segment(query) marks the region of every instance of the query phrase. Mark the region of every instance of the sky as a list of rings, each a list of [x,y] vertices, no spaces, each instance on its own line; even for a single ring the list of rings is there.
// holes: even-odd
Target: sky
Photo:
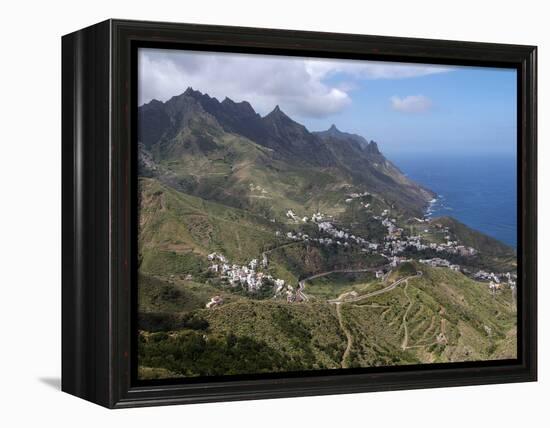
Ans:
[[[330,59],[205,52],[141,48],[138,54],[138,104],[142,105],[154,99],[165,101],[191,87],[216,98],[221,102],[226,96],[237,102],[247,100],[260,115],[266,115],[277,105],[288,115],[312,131],[326,130],[334,123],[339,130],[355,133],[378,142],[382,151],[387,154],[416,153],[432,153],[461,154],[467,153],[516,154],[516,71],[512,69],[469,67]]]

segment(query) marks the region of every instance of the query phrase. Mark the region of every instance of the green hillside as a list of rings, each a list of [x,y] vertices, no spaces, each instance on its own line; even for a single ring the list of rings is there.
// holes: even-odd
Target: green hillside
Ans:
[[[175,298],[172,293],[163,293],[156,299],[158,306],[162,300],[162,309],[169,310],[177,302],[179,318],[175,329],[167,328],[156,333],[142,332],[140,338],[140,365],[146,368],[156,367],[183,376],[286,371],[331,368],[480,360],[515,358],[515,342],[511,339],[515,333],[515,306],[509,292],[492,297],[484,285],[473,281],[461,274],[440,268],[419,267],[423,272],[422,276],[409,279],[391,291],[356,302],[341,303],[339,308],[343,325],[339,323],[337,305],[324,302],[291,305],[275,301],[253,301],[224,293],[228,303],[214,310],[210,310],[192,306],[194,299],[201,300],[201,291],[197,286],[182,282],[177,286],[183,293]],[[408,272],[396,271],[389,282],[408,277]],[[352,336],[349,355],[343,360],[348,341],[346,331]],[[367,286],[359,296],[370,291]],[[223,362],[219,360],[221,351],[224,355]],[[192,310],[181,312],[185,307]]]
[[[396,354],[415,362],[437,362],[474,361],[516,357],[516,347],[508,339],[515,330],[517,316],[513,299],[510,293],[504,293],[493,297],[487,290],[486,285],[471,280],[461,274],[442,268],[422,268],[423,275],[409,280],[396,290],[345,307],[344,316],[355,337],[350,358],[353,366],[371,365],[374,358],[377,364],[389,364]],[[405,343],[405,325],[407,325],[407,339]]]
[[[197,91],[189,90],[165,103],[154,102],[140,107],[140,175],[154,177],[176,190],[260,214],[269,213],[272,217],[281,218],[287,209],[292,209],[302,216],[314,210],[322,210],[335,215],[345,210],[346,192],[366,190],[382,196],[391,204],[398,202],[399,209],[420,215],[426,202],[434,195],[408,179],[375,148],[364,149],[352,140],[342,139],[340,133],[323,136],[313,133],[291,119],[278,108],[262,119],[248,106],[227,102],[220,103]]]
[[[150,273],[170,273],[174,274],[197,273],[203,270],[206,255],[213,251],[219,251],[229,256],[232,260],[244,262],[252,255],[258,255],[262,251],[276,244],[275,233],[275,225],[266,219],[243,210],[235,209],[179,192],[164,185],[153,179],[144,178],[139,180],[140,192],[140,213],[139,240],[141,255],[141,270]]]
[[[153,101],[139,108],[139,215],[138,276],[139,378],[152,379],[445,362],[473,361],[515,358],[517,345],[516,281],[517,260],[515,250],[449,217],[426,219],[422,214],[434,194],[408,179],[379,151],[377,143],[336,129],[312,133],[277,108],[263,118],[246,102],[220,101],[190,89],[166,102]]]
[[[243,210],[230,207],[179,192],[150,178],[139,179],[140,192],[140,219],[139,248],[140,272],[151,275],[192,275],[203,281],[209,279],[207,255],[213,252],[223,253],[233,263],[246,263],[253,258],[259,258],[262,252],[268,251],[270,262],[269,271],[276,276],[295,283],[301,278],[320,271],[350,266],[359,268],[373,266],[385,262],[377,255],[368,256],[353,248],[327,248],[302,242],[292,242],[285,238],[285,233],[296,230],[296,225],[270,221],[264,217]],[[313,237],[318,233],[315,227],[302,225]],[[280,237],[275,236],[277,231],[281,232]]]

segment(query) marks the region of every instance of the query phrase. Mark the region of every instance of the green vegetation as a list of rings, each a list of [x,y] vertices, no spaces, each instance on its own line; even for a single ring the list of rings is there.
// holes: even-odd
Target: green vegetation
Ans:
[[[152,179],[140,179],[141,202],[140,207],[140,252],[141,260],[140,269],[143,273],[198,274],[205,271],[207,261],[204,256],[213,251],[222,252],[237,262],[246,262],[253,255],[259,255],[262,250],[276,245],[275,225],[263,218],[239,209],[230,208],[173,190]]]
[[[139,364],[143,367],[152,367],[164,369],[168,373],[173,373],[177,376],[208,376],[250,373],[261,373],[281,371],[290,371],[296,368],[279,353],[262,342],[246,337],[240,337],[230,334],[226,336],[210,335],[206,337],[202,334],[192,331],[183,330],[170,335],[162,332],[145,335],[140,335],[139,346]],[[149,376],[148,371],[142,371],[142,376]],[[152,378],[159,377],[156,372]]]
[[[339,368],[339,360],[344,347],[344,338],[335,315],[334,307],[324,303],[315,303],[295,305],[271,301],[260,302],[246,302],[224,305],[213,311],[208,311],[205,316],[209,323],[212,331],[263,340],[272,348],[283,354],[293,365],[302,369],[329,368]]]
[[[516,323],[515,305],[509,292],[492,296],[487,290],[486,285],[470,280],[462,274],[443,268],[428,268],[422,266],[423,275],[410,280],[405,284],[388,293],[375,296],[355,305],[347,305],[344,317],[355,337],[352,359],[354,365],[386,364],[395,357],[410,362],[433,362],[474,361],[504,358],[516,358],[515,344],[509,338],[514,334]],[[408,337],[404,350],[404,314],[408,310],[406,318]]]
[[[286,371],[322,368],[337,368],[343,351],[344,340],[334,313],[334,308],[326,304],[312,305],[289,305],[271,302],[244,302],[229,304],[212,311],[203,310],[185,318],[178,317],[179,324],[173,324],[174,330],[156,328],[157,333],[148,333],[144,331],[140,334],[139,365],[145,367],[157,367],[180,375],[189,376]]]
[[[139,314],[140,337],[139,358],[141,378],[152,379],[170,377],[254,373],[332,368],[340,368],[348,341],[338,319],[335,306],[326,301],[351,292],[360,297],[384,289],[398,279],[415,275],[419,269],[424,275],[409,280],[391,291],[351,303],[343,303],[340,312],[342,322],[353,338],[347,361],[348,367],[361,367],[429,362],[467,361],[514,358],[516,350],[516,321],[515,304],[509,290],[492,297],[486,286],[448,269],[428,267],[414,263],[403,263],[384,281],[376,279],[373,272],[337,272],[307,280],[305,292],[312,298],[308,303],[290,304],[272,300],[272,283],[253,294],[238,288],[230,288],[208,270],[207,254],[217,251],[242,264],[268,250],[270,274],[293,284],[314,274],[341,269],[362,269],[379,266],[387,262],[381,256],[365,254],[353,248],[331,246],[325,247],[305,242],[290,242],[275,235],[276,230],[296,232],[296,225],[269,221],[260,215],[181,193],[149,178],[141,180]],[[493,264],[511,257],[505,251],[504,256],[478,255],[472,263],[483,267],[483,259]],[[214,295],[223,296],[224,304],[212,311],[204,308]],[[316,237],[316,227],[306,224],[297,229]],[[377,234],[376,228],[359,222],[357,229],[372,230]],[[462,255],[448,258],[465,263]],[[471,233],[468,238],[473,245],[477,234]]]
[[[140,315],[140,321],[143,331],[140,340],[140,366],[144,367],[142,374],[145,378],[155,378],[161,375],[149,368],[155,367],[180,376],[191,376],[339,368],[347,341],[337,319],[335,305],[324,302],[291,305],[275,301],[254,301],[225,293],[229,302],[214,310],[198,308],[185,313],[163,313],[153,312]],[[404,264],[392,279],[406,278],[422,269],[423,274],[408,280],[391,291],[356,302],[342,304],[342,322],[354,337],[349,359],[350,367],[358,367],[432,362],[469,361],[510,358],[515,358],[515,305],[509,292],[493,296],[487,292],[486,286],[471,280],[459,273],[446,269]],[[179,294],[160,292],[156,305],[168,309]],[[377,281],[366,291],[380,290],[388,285]],[[199,290],[183,287],[187,293],[194,294]],[[350,278],[343,276],[337,281],[346,283]],[[405,321],[408,330],[406,343],[404,333]],[[311,295],[314,284],[306,289]]]
[[[503,256],[511,257],[515,256],[515,252],[511,248],[497,240],[470,228],[469,227],[450,217],[440,217],[432,220],[432,223],[441,225],[450,229],[454,238],[458,239],[464,245],[475,248],[484,254],[490,256]]]
[[[154,379],[443,362],[514,358],[516,354],[516,305],[510,286],[491,294],[486,283],[478,282],[448,268],[431,268],[417,260],[444,257],[447,263],[456,264],[469,276],[481,269],[491,272],[513,272],[517,264],[514,250],[446,216],[426,222],[417,219],[434,194],[409,180],[379,152],[376,143],[333,129],[313,134],[277,109],[262,119],[246,103],[218,102],[191,89],[166,103],[153,102],[140,108],[139,181],[139,275],[138,280],[139,378]],[[478,250],[474,256],[465,251],[446,252],[434,245],[403,246],[401,239],[420,235],[424,244],[446,244],[450,240]],[[249,267],[263,262],[261,286],[246,287]],[[322,220],[312,220],[312,214],[322,212]],[[381,269],[386,275],[375,275]]]
[[[372,291],[376,289],[380,281],[376,280],[374,273],[370,272],[360,273],[335,273],[308,281],[306,288],[308,294],[317,298],[326,300],[336,298],[343,293],[354,291],[361,295],[364,291]]]

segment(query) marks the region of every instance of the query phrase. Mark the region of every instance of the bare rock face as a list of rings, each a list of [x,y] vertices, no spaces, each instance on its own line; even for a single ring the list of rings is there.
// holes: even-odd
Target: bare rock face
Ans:
[[[292,119],[278,106],[262,118],[247,101],[237,102],[227,98],[221,101],[188,87],[183,93],[165,102],[154,100],[138,109],[138,138],[143,167],[147,167],[148,173],[162,177],[164,182],[181,190],[190,191],[202,197],[205,183],[194,171],[187,176],[188,167],[183,165],[176,172],[150,168],[153,163],[177,163],[190,158],[203,165],[205,170],[213,169],[210,174],[220,174],[214,166],[223,159],[233,165],[247,165],[251,168],[268,169],[276,176],[272,182],[289,180],[302,184],[304,189],[313,189],[321,195],[311,195],[322,198],[330,189],[321,185],[315,177],[320,173],[332,175],[331,186],[340,187],[350,186],[375,192],[396,203],[406,210],[419,215],[428,201],[433,197],[433,193],[408,179],[380,151],[376,142],[370,141],[359,135],[341,131],[334,125],[322,132],[310,132],[306,127]],[[238,176],[228,172],[229,183],[243,181],[243,172]],[[240,189],[231,193],[237,206]],[[231,142],[236,138],[244,147],[238,147]],[[254,154],[261,146],[268,150]],[[208,189],[208,197],[218,197]]]

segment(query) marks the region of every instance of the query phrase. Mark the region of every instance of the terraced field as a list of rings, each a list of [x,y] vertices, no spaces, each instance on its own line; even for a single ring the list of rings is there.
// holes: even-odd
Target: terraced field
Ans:
[[[494,297],[488,294],[484,286],[448,269],[422,267],[422,275],[404,276],[398,271],[390,275],[385,284],[379,283],[379,290],[358,294],[342,293],[339,299],[290,305],[284,302],[264,300],[253,301],[230,292],[187,281],[177,281],[162,286],[149,277],[150,288],[145,287],[142,298],[144,317],[152,331],[160,325],[157,332],[141,333],[142,374],[151,378],[160,375],[153,367],[184,376],[212,374],[200,361],[215,360],[221,346],[226,354],[224,365],[239,367],[243,358],[250,362],[250,367],[260,371],[287,371],[381,366],[388,365],[515,358],[515,306],[511,295],[504,293]],[[215,310],[202,309],[212,291],[221,294],[227,303]],[[184,366],[174,363],[174,357],[187,349],[187,343],[195,345]],[[236,346],[250,347],[256,351],[246,356],[227,348],[232,342]],[[277,358],[257,360],[265,352]],[[214,347],[206,346],[212,341],[219,344]],[[152,290],[162,290],[157,295]]]
[[[219,101],[191,88],[165,102],[154,101],[139,107],[138,154],[139,237],[138,252],[139,377],[143,379],[228,375],[514,358],[516,351],[515,250],[449,217],[423,219],[426,206],[436,194],[409,179],[379,151],[377,143],[332,127],[324,132],[311,132],[277,108],[262,118],[247,102]]]

